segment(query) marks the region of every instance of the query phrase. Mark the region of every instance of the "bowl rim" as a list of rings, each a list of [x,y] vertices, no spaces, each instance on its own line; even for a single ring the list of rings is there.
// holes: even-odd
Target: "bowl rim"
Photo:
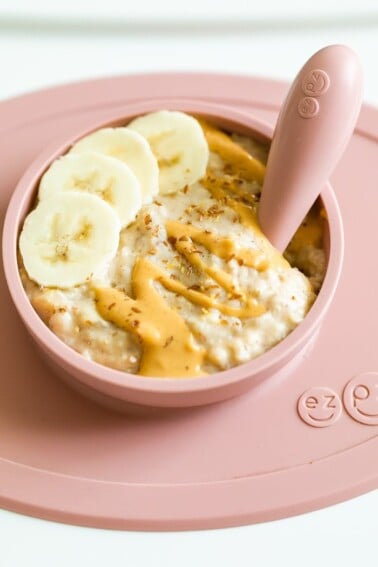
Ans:
[[[80,138],[100,128],[122,124],[143,113],[166,108],[201,114],[219,123],[226,124],[237,131],[268,141],[272,138],[274,129],[269,123],[253,116],[246,110],[236,110],[225,105],[189,99],[149,99],[107,112],[103,117],[88,119],[88,126],[82,126],[70,135],[61,136],[40,153],[31,163],[17,184],[8,205],[4,222],[2,242],[5,278],[15,307],[29,332],[45,350],[49,351],[60,365],[72,372],[75,379],[98,390],[117,390],[116,397],[127,399],[127,395],[122,396],[121,391],[133,392],[139,396],[144,393],[179,394],[219,390],[230,385],[243,382],[270,370],[298,352],[299,345],[305,344],[314,332],[333,299],[341,273],[344,250],[344,239],[341,213],[332,187],[328,181],[320,194],[327,213],[330,245],[326,274],[317,298],[302,322],[281,341],[264,353],[249,361],[232,368],[197,378],[166,378],[144,377],[108,367],[87,359],[66,344],[50,330],[33,308],[22,284],[17,261],[17,250],[20,228],[24,219],[20,212],[34,192],[40,177],[53,160],[62,155]]]

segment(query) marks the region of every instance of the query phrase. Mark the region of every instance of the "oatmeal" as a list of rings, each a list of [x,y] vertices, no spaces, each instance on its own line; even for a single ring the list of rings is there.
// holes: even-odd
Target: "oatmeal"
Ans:
[[[43,285],[28,266],[21,248],[20,269],[24,286],[33,306],[51,330],[67,344],[87,358],[110,367],[144,376],[177,377],[195,377],[227,369],[255,358],[282,340],[302,321],[315,299],[325,274],[325,256],[322,243],[324,215],[319,203],[315,204],[283,256],[272,247],[259,228],[256,215],[264,176],[267,148],[251,139],[235,134],[229,135],[202,121],[200,130],[187,131],[186,143],[197,147],[192,156],[183,155],[179,140],[169,146],[171,132],[176,120],[167,111],[164,120],[169,121],[169,128],[160,130],[161,120],[145,124],[142,117],[131,124],[131,130],[144,137],[151,147],[157,163],[142,191],[142,204],[137,207],[135,194],[131,203],[136,210],[131,221],[125,212],[125,200],[107,195],[110,205],[122,201],[123,218],[128,218],[128,224],[120,226],[116,249],[111,253],[114,242],[110,238],[106,250],[101,249],[101,261],[95,271],[88,268],[85,280],[71,285]],[[90,140],[79,141],[86,151],[99,152],[95,132]],[[105,151],[101,152],[116,162],[115,151]],[[91,228],[79,244],[94,236]],[[156,185],[151,181],[155,170],[160,173]],[[58,262],[66,262],[59,247]],[[129,175],[139,177],[135,167]],[[91,244],[91,254],[98,250]],[[183,129],[191,125],[183,122]]]

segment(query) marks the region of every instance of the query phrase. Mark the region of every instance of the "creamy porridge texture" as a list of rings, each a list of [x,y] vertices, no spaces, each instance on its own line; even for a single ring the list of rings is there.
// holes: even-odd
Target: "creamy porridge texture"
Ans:
[[[33,306],[51,330],[67,344],[87,358],[110,367],[144,376],[191,377],[217,372],[251,360],[284,339],[304,318],[316,297],[325,274],[325,255],[322,247],[324,214],[319,204],[315,204],[283,256],[271,246],[259,229],[256,215],[265,168],[267,148],[245,136],[224,133],[212,125],[180,113],[164,111],[136,119],[129,128],[105,129],[83,139],[65,156],[52,165],[40,183],[39,202],[30,217],[42,206],[48,207],[65,193],[67,200],[84,196],[95,202],[94,212],[111,225],[105,214],[112,208],[115,220],[101,246],[96,239],[97,216],[88,217],[80,229],[72,228],[70,243],[60,225],[65,217],[53,215],[48,229],[57,257],[51,258],[42,278],[40,263],[35,270],[35,251],[25,244],[32,219],[27,219],[20,240],[20,269],[24,286]],[[99,259],[96,268],[88,268],[66,284],[64,269],[74,256],[82,257],[75,247],[90,240],[90,253]],[[116,173],[108,179],[100,166],[92,166],[99,154],[113,166],[125,165],[123,176],[124,189],[118,186]],[[136,151],[145,152],[147,165],[142,180]],[[65,161],[68,157],[70,176],[63,184]],[[57,283],[52,280],[61,263],[63,276]],[[186,136],[179,141],[176,136],[181,127]],[[46,253],[44,245],[41,261],[45,267]],[[184,155],[186,145],[195,149]],[[106,208],[97,210],[98,200]],[[133,138],[140,147],[133,148]],[[35,239],[40,247],[41,236]],[[117,236],[112,236],[115,225]]]

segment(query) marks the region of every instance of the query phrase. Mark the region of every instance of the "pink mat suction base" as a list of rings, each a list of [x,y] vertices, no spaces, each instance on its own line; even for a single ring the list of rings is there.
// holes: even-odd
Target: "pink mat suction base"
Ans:
[[[122,529],[193,529],[222,527],[276,519],[320,508],[378,487],[378,383],[377,318],[371,315],[377,312],[378,267],[375,260],[378,158],[378,111],[364,106],[353,139],[331,180],[339,202],[345,229],[345,258],[340,283],[330,311],[311,347],[292,363],[291,372],[277,375],[241,397],[214,406],[181,410],[169,414],[144,417],[121,416],[96,406],[67,388],[37,357],[7,293],[2,272],[0,276],[0,291],[3,299],[0,332],[2,349],[0,383],[0,506],[11,510],[67,523]],[[165,99],[168,108],[170,98],[194,98],[241,109],[273,123],[287,87],[277,82],[253,78],[202,74],[171,74],[122,77],[69,85],[16,98],[0,104],[0,149],[3,157],[0,202],[2,219],[15,184],[32,159],[56,137],[64,135],[130,102],[152,97]]]

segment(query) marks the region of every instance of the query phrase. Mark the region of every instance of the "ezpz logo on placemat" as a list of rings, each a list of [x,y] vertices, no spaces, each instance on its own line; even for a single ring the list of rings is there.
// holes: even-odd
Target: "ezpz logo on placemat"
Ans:
[[[341,415],[344,408],[348,415],[357,422],[366,425],[378,425],[378,372],[370,372],[358,375],[348,382],[345,387],[343,392],[342,401],[338,393],[327,387],[314,387],[307,390],[298,398],[297,409],[300,418],[308,425],[319,428],[327,427],[337,422]]]

